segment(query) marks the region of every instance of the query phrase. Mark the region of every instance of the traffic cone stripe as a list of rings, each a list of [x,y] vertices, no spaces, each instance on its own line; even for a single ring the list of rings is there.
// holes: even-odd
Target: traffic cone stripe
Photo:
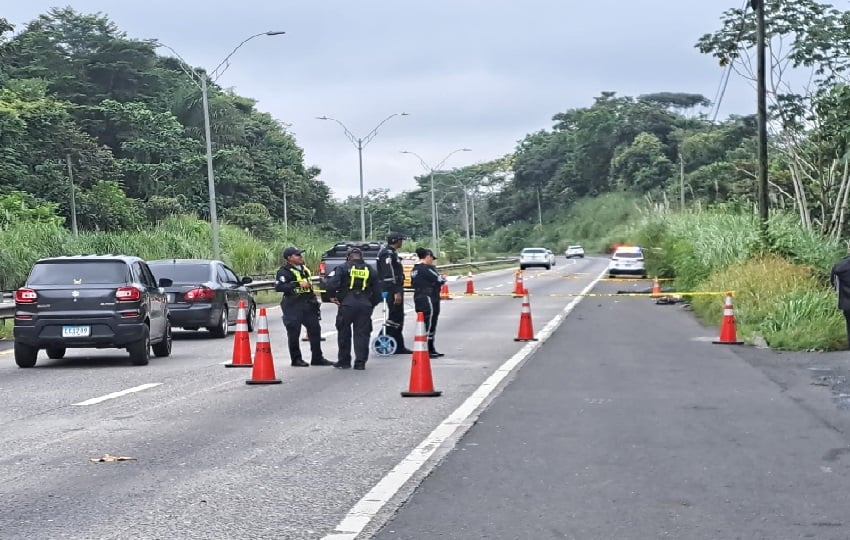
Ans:
[[[472,273],[470,270],[468,273],[465,294],[469,295],[474,294],[475,294]]]
[[[234,335],[234,343],[231,363],[225,364],[225,367],[252,367],[252,363],[250,345],[250,339],[247,324],[245,302],[240,300],[237,315],[236,331]]]

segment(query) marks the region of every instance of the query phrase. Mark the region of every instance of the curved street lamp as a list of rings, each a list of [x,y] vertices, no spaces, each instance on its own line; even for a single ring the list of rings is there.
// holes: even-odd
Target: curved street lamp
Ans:
[[[363,168],[362,151],[365,146],[374,139],[380,127],[395,116],[408,116],[409,114],[405,112],[393,113],[384,119],[364,137],[358,137],[349,130],[346,125],[337,119],[326,116],[316,117],[319,120],[328,120],[336,122],[343,130],[345,134],[358,151],[359,167],[360,214],[361,230],[361,238],[364,243],[367,241],[366,235],[365,216],[365,204],[363,174]]]
[[[418,159],[425,170],[429,172],[430,178],[431,204],[432,228],[432,243],[439,256],[439,247],[437,231],[436,204],[435,194],[434,175],[434,170],[440,170],[449,158],[455,154],[461,152],[471,152],[470,148],[459,148],[451,152],[442,159],[435,167],[431,167],[420,155],[414,152],[404,150],[400,153],[413,155]]]
[[[175,49],[157,40],[152,41],[155,45],[165,48],[172,52],[180,61],[181,68],[202,92],[206,153],[209,200],[211,230],[214,258],[221,259],[221,254],[219,238],[219,227],[217,215],[215,184],[211,143],[211,134],[208,89],[208,81],[215,82],[230,66],[229,60],[243,45],[255,38],[262,36],[271,36],[284,35],[285,31],[266,31],[251,36],[240,42],[209,74],[191,67]]]

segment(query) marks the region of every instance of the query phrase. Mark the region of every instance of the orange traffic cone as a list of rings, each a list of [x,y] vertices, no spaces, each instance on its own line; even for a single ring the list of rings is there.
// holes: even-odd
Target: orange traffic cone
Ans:
[[[475,294],[473,280],[472,273],[470,270],[468,273],[466,287],[465,294],[470,295],[471,295]]]
[[[513,297],[521,297],[528,293],[524,288],[522,270],[517,270],[515,273],[515,285],[513,293]]]
[[[444,282],[441,287],[440,292],[440,299],[443,300],[452,300],[452,297],[450,295],[450,291],[446,281]]]
[[[744,343],[737,340],[736,331],[736,324],[731,292],[727,292],[724,309],[719,339],[712,342],[716,344],[734,344],[739,345]]]
[[[266,308],[260,308],[258,317],[257,338],[255,354],[251,379],[246,381],[246,384],[280,384],[282,381],[276,378],[269,336],[266,312]]]
[[[530,304],[527,291],[526,292],[522,305],[520,324],[519,325],[518,335],[515,339],[515,341],[537,341],[534,334],[530,309]]]
[[[435,391],[433,383],[430,362],[430,357],[427,345],[427,335],[425,330],[424,313],[417,311],[417,322],[413,349],[411,370],[409,386],[409,391],[401,392],[401,397],[437,397],[441,395],[441,391]]]
[[[234,340],[234,344],[231,363],[225,364],[225,367],[252,367],[252,363],[250,347],[250,341],[247,322],[245,303],[241,299],[238,305],[238,310]]]
[[[652,289],[651,296],[660,296],[662,293],[658,278],[656,277],[655,276],[653,283]]]

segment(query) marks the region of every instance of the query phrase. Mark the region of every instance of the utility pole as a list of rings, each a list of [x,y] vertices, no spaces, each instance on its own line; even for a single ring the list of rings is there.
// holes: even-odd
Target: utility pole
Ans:
[[[680,165],[680,210],[684,211],[685,205],[685,195],[684,172],[684,165],[683,156],[680,150],[678,154]]]
[[[287,190],[287,185],[284,179],[283,186],[283,198],[284,210],[284,227],[285,235],[288,235],[288,225]]]
[[[73,178],[73,169],[70,154],[66,154],[66,161],[68,170],[70,186],[70,205],[72,233],[76,236],[78,236],[78,230],[76,209],[75,196],[75,190]]]
[[[766,77],[765,0],[750,0],[752,6],[755,11],[757,22],[756,43],[757,49],[757,105],[758,127],[758,212],[764,241],[767,241],[768,227],[768,191],[767,186],[768,171],[767,128]]]

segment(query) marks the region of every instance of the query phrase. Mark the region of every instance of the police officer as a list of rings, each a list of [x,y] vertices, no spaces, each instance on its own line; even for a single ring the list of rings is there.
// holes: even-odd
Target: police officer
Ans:
[[[445,278],[438,272],[433,263],[436,258],[431,249],[417,248],[416,253],[421,262],[413,267],[411,275],[412,284],[414,288],[414,302],[416,311],[424,313],[425,327],[428,338],[428,349],[430,358],[437,358],[445,355],[436,351],[434,344],[435,332],[440,311],[440,291],[442,284],[446,282]]]
[[[334,364],[323,357],[321,346],[321,330],[319,320],[320,305],[310,282],[311,273],[303,261],[303,251],[293,247],[287,247],[283,252],[284,265],[277,271],[275,290],[283,293],[281,304],[283,322],[287,331],[288,345],[292,366],[301,367],[312,366],[329,366]],[[312,355],[311,363],[307,364],[303,359],[300,347],[299,335],[302,325],[306,328]]]
[[[838,307],[842,312],[845,318],[846,327],[848,342],[850,342],[850,254],[849,254],[834,264],[831,270],[831,280],[838,294]]]
[[[403,266],[398,256],[397,250],[402,246],[403,236],[396,232],[390,232],[387,237],[387,244],[379,251],[377,263],[378,278],[383,291],[388,293],[389,310],[388,311],[386,333],[396,341],[397,346],[395,354],[411,354],[412,350],[405,347],[403,334],[404,318],[404,271]]]
[[[336,267],[325,280],[325,288],[329,297],[339,306],[336,322],[336,327],[338,334],[338,360],[334,367],[342,369],[351,369],[352,326],[353,328],[354,356],[354,370],[364,370],[369,355],[369,343],[372,330],[372,314],[375,306],[380,302],[381,296],[377,276],[363,260],[362,251],[358,248],[353,248],[348,251],[346,262]]]

